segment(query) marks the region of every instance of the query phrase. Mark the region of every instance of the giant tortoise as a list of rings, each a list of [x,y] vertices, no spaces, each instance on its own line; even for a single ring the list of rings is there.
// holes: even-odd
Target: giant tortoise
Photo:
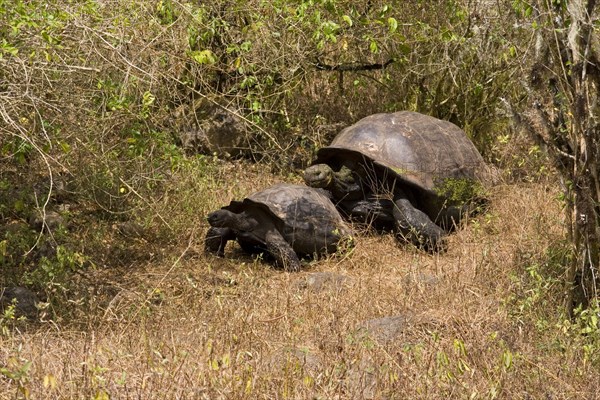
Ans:
[[[402,111],[393,113],[383,113],[371,115],[344,129],[336,136],[330,145],[319,150],[316,159],[310,167],[305,170],[304,179],[309,186],[329,190],[338,206],[347,216],[373,224],[377,227],[392,228],[402,237],[419,246],[434,250],[445,249],[445,236],[468,210],[472,209],[487,174],[487,168],[480,154],[464,132],[454,124],[415,112]]]
[[[205,250],[223,257],[227,241],[236,240],[245,251],[252,253],[267,253],[273,257],[277,265],[289,271],[297,271],[300,267],[299,256],[336,252],[339,242],[345,239],[351,240],[351,231],[324,190],[307,187],[302,185],[278,184],[249,196],[242,201],[233,201],[227,206],[208,215],[208,221],[211,226],[206,235]]]

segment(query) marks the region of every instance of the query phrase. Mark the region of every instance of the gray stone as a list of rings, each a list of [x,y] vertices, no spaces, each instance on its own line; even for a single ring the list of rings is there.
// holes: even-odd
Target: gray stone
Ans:
[[[315,292],[320,292],[330,288],[340,290],[349,286],[351,279],[345,275],[332,272],[314,272],[316,273],[311,273],[298,281],[297,286],[300,289],[308,289]]]
[[[347,373],[344,384],[352,399],[374,399],[377,385],[376,365],[373,360],[368,354],[364,358],[355,362],[355,364],[351,365]]]
[[[307,347],[299,347],[285,347],[277,350],[266,359],[266,366],[275,371],[279,371],[290,368],[297,372],[304,372],[314,376],[322,369],[323,359],[312,350]]]
[[[33,200],[40,204],[44,203],[47,198],[54,203],[60,204],[69,200],[73,194],[71,186],[66,176],[58,174],[52,177],[52,181],[49,177],[40,177],[41,179],[33,185]]]
[[[404,276],[403,283],[407,285],[414,285],[433,286],[440,282],[440,278],[439,277],[432,275],[420,272],[411,272]]]
[[[378,380],[377,376],[379,365],[373,358],[369,351],[365,351],[360,359],[355,361],[349,366],[346,378],[344,383],[352,398],[359,399],[374,399],[376,396],[376,391]],[[373,341],[382,346],[390,344],[397,340],[407,326],[407,318],[403,316],[397,315],[368,320],[360,324],[357,330],[356,339],[358,339],[358,343],[370,349]]]
[[[369,320],[363,323],[359,328],[359,332],[362,332],[380,343],[385,344],[395,341],[402,333],[407,326],[407,319],[403,316],[398,315],[396,316],[391,316]]]

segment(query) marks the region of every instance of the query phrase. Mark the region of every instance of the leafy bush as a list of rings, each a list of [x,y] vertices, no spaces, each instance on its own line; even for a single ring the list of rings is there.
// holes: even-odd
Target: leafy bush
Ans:
[[[509,20],[518,17],[508,5],[497,4],[485,11],[456,0],[409,3],[397,1],[359,3],[347,0],[243,1],[222,0],[202,3],[163,1],[151,3],[118,0],[109,3],[90,0],[74,3],[7,0],[0,2],[0,112],[3,134],[8,134],[0,149],[6,166],[0,173],[0,216],[6,225],[25,220],[35,210],[49,210],[69,214],[69,223],[58,240],[51,230],[3,238],[12,251],[1,259],[11,274],[8,280],[38,282],[65,279],[71,269],[56,250],[67,249],[74,256],[95,261],[139,252],[126,250],[132,243],[115,240],[114,249],[105,249],[106,235],[113,238],[127,221],[136,222],[154,243],[177,243],[190,231],[188,224],[208,209],[208,201],[192,201],[220,187],[229,177],[216,178],[218,161],[209,153],[203,158],[190,157],[178,146],[183,125],[199,127],[208,107],[216,107],[244,122],[241,156],[262,163],[275,172],[291,173],[309,163],[317,149],[325,144],[343,127],[368,114],[409,108],[453,121],[464,128],[490,160],[497,135],[495,128],[499,98],[517,96],[515,86],[507,84],[520,60],[515,42],[521,32],[514,33]],[[52,250],[44,262],[30,250],[44,243]],[[173,179],[199,187],[173,185]],[[506,24],[489,24],[501,15]],[[180,213],[168,213],[171,203]],[[43,192],[31,189],[42,183]]]

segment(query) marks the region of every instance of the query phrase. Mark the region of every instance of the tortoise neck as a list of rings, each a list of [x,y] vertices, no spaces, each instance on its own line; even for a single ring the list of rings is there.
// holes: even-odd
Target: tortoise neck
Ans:
[[[244,213],[240,214],[234,214],[235,222],[236,229],[237,229],[241,231],[250,231],[254,229],[255,229],[258,224],[256,220],[254,218],[248,217],[247,213]]]

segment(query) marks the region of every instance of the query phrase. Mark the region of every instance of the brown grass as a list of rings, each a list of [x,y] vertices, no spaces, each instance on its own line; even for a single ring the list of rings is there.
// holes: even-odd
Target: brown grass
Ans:
[[[229,246],[225,260],[202,254],[205,207],[216,207],[235,196],[239,196],[281,179],[254,168],[222,166],[221,173],[241,186],[224,186],[205,194],[205,202],[179,239],[180,246],[162,248],[162,257],[149,258],[125,269],[97,266],[83,281],[88,286],[88,304],[78,321],[70,323],[43,322],[37,326],[22,327],[0,337],[0,358],[5,366],[0,383],[0,398],[65,399],[81,398],[112,399],[250,399],[467,398],[594,398],[600,375],[575,341],[557,328],[560,299],[559,275],[543,277],[543,286],[531,281],[531,265],[550,271],[548,254],[562,244],[561,208],[555,191],[545,183],[498,186],[492,190],[490,209],[451,236],[448,253],[433,256],[397,243],[391,235],[360,234],[354,250],[318,261],[307,262],[302,273],[285,273],[241,253],[234,244]],[[365,321],[388,316],[403,316],[402,328],[388,339],[364,334]],[[312,288],[302,284],[312,273],[325,271],[345,275],[346,282]],[[170,204],[175,213],[181,204]]]

